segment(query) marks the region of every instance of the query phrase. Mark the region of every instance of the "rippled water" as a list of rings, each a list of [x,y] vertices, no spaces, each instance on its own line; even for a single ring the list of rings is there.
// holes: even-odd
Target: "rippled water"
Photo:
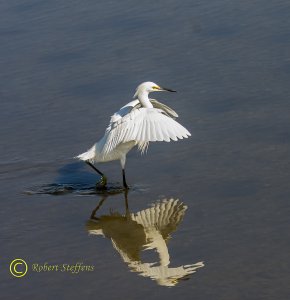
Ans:
[[[289,183],[290,123],[289,119],[290,35],[290,4],[286,1],[147,1],[143,3],[134,1],[68,1],[14,0],[0,2],[0,52],[1,154],[0,158],[1,220],[0,294],[4,299],[52,298],[73,299],[97,297],[103,299],[137,298],[146,299],[289,299],[289,211]],[[127,179],[132,188],[126,196],[122,190],[120,165],[117,161],[99,166],[109,179],[109,190],[95,189],[99,177],[83,164],[73,160],[74,156],[84,151],[103,135],[111,114],[131,100],[136,86],[146,79],[177,90],[177,94],[157,94],[156,98],[179,112],[179,121],[193,134],[190,139],[172,143],[152,143],[145,157],[133,150],[128,156]],[[36,272],[32,266],[45,264],[94,266],[92,271]],[[22,257],[30,268],[23,278],[14,278],[9,271],[10,261]]]

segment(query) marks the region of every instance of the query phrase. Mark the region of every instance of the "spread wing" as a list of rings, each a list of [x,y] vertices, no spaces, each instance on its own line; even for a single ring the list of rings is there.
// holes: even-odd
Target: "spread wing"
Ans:
[[[128,103],[124,106],[117,112],[111,117],[110,123],[113,123],[117,121],[129,113],[133,110],[139,109],[142,107],[141,104],[138,99],[137,99]],[[178,115],[173,109],[166,105],[160,102],[155,99],[150,99],[150,101],[154,108],[160,109],[168,116],[172,118],[176,118],[179,116]]]
[[[160,102],[155,99],[150,99],[150,101],[154,108],[162,109],[169,117],[176,118],[178,117],[178,114],[171,108],[164,104]]]
[[[169,142],[170,140],[174,140],[186,138],[191,135],[184,127],[174,120],[166,115],[162,109],[140,107],[142,108],[135,108],[123,116],[115,114],[111,119],[111,121],[106,131],[106,142],[101,153],[106,154],[113,150],[117,146],[121,143],[124,143],[134,141],[138,144],[140,148],[144,150],[144,145],[146,145],[150,142],[159,141],[164,141]]]

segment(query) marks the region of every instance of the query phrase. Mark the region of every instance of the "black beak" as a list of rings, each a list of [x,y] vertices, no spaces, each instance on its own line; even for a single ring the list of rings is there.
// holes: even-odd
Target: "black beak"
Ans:
[[[162,87],[161,88],[162,90],[170,92],[177,92],[174,90]]]

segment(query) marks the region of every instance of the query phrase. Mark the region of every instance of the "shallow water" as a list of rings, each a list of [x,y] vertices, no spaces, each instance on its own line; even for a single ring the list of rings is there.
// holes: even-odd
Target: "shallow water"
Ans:
[[[1,153],[0,157],[1,221],[0,293],[2,297],[17,299],[51,298],[74,299],[96,297],[103,299],[138,298],[145,299],[289,299],[289,217],[290,123],[289,118],[290,34],[290,4],[286,1],[185,1],[147,2],[143,4],[132,1],[67,1],[13,0],[0,3],[0,39]],[[109,179],[109,190],[94,189],[99,177],[85,165],[73,160],[74,156],[88,149],[103,133],[111,114],[131,100],[136,86],[147,79],[177,90],[177,94],[155,94],[156,98],[179,112],[179,121],[193,134],[190,139],[174,143],[152,143],[146,155],[142,156],[135,151],[130,152],[127,163],[127,178],[131,188],[126,198],[121,188],[121,173],[118,161],[99,166]],[[45,265],[80,264],[94,266],[93,271],[33,272],[33,264]],[[152,207],[157,209],[153,215],[166,223],[159,227],[140,224],[133,218]],[[16,258],[23,258],[30,268],[23,278],[14,278],[9,271],[9,263]],[[181,211],[172,209],[172,216],[180,215],[167,220],[157,204],[171,200],[187,208]],[[166,276],[169,255],[170,268],[199,266],[193,274]]]

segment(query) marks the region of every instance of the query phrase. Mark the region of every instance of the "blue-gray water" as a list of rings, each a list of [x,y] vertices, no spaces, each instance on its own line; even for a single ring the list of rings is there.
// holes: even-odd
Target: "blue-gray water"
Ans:
[[[289,238],[290,188],[289,182],[290,124],[289,116],[290,48],[290,1],[188,1],[74,1],[13,0],[0,3],[0,117],[1,146],[0,161],[1,211],[0,294],[3,299],[85,299],[89,298],[116,299],[289,299]],[[129,210],[134,214],[156,204],[158,199],[178,199],[188,207],[182,219],[167,241],[171,265],[175,267],[203,262],[204,266],[171,288],[158,285],[157,281],[131,272],[110,240],[110,234],[105,238],[89,233],[90,215],[104,196],[92,188],[98,178],[87,166],[70,159],[88,148],[103,135],[111,114],[132,99],[136,85],[147,80],[178,90],[177,94],[155,94],[156,98],[174,108],[180,116],[179,121],[193,133],[190,139],[174,143],[152,143],[145,157],[133,151],[128,155],[127,180],[132,187],[128,195]],[[62,272],[32,272],[31,264],[74,264],[78,262],[94,266],[94,271],[77,274]],[[118,193],[107,198],[96,215],[125,214],[124,194]],[[9,263],[16,258],[23,258],[31,267],[23,278],[14,278],[9,272]],[[107,174],[111,185],[117,185],[121,178],[119,162],[99,166]],[[157,256],[154,252],[147,260],[156,261]]]

